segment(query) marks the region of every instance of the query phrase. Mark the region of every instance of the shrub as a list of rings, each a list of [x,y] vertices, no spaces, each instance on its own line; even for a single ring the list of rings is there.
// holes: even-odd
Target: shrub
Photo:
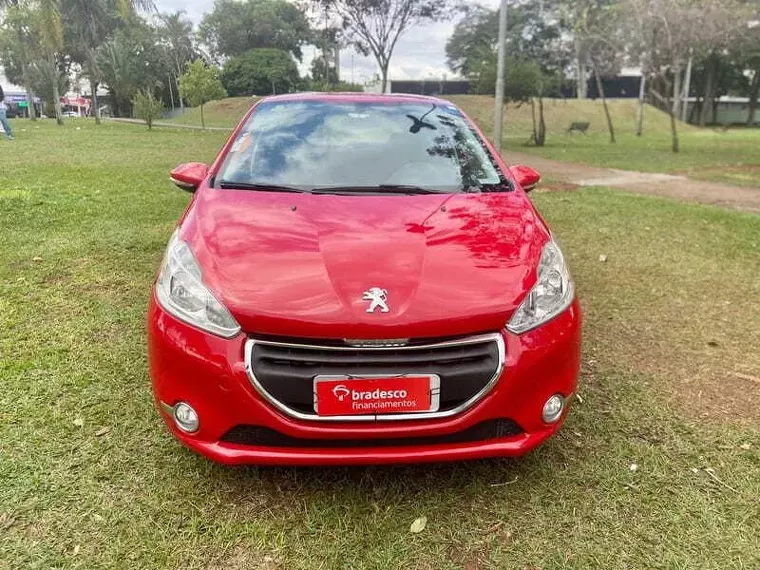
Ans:
[[[159,118],[164,108],[163,102],[154,96],[152,92],[147,91],[139,91],[132,99],[133,108],[135,117],[145,121],[149,130],[152,129],[154,119]]]

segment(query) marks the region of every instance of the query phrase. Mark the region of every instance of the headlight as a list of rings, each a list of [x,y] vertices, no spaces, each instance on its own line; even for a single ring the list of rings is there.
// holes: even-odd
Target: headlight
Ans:
[[[241,328],[225,307],[218,301],[202,282],[201,270],[189,246],[178,238],[178,231],[175,232],[169,242],[161,271],[158,278],[156,288],[157,298],[163,308],[176,317],[207,332],[226,338],[232,338],[240,332]]]
[[[515,312],[506,327],[511,333],[520,334],[537,327],[557,316],[571,304],[574,296],[574,285],[571,278],[561,250],[554,241],[550,240],[544,247],[537,270],[538,276],[537,282],[525,299]]]

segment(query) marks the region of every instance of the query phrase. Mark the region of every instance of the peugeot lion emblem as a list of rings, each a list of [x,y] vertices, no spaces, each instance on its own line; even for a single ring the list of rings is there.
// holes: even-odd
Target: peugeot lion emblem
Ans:
[[[382,313],[390,312],[387,303],[387,290],[377,287],[373,287],[363,293],[362,300],[370,301],[370,305],[366,311],[368,313],[374,313],[379,308]]]

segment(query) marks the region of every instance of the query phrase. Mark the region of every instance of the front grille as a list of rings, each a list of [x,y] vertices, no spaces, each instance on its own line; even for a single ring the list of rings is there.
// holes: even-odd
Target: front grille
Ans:
[[[349,376],[417,374],[437,374],[440,378],[440,408],[434,415],[450,415],[473,403],[491,387],[503,366],[504,355],[503,340],[498,333],[425,344],[414,343],[401,347],[357,347],[331,344],[283,342],[272,340],[252,340],[248,343],[247,362],[252,381],[258,390],[279,408],[292,415],[318,418],[314,411],[313,380],[317,375],[345,375]]]
[[[304,448],[350,448],[424,446],[440,444],[458,444],[517,436],[523,433],[522,428],[515,422],[509,419],[495,419],[482,422],[465,430],[447,435],[400,438],[335,439],[317,439],[292,437],[266,427],[250,425],[238,425],[231,429],[221,438],[223,442],[242,445],[261,447]]]

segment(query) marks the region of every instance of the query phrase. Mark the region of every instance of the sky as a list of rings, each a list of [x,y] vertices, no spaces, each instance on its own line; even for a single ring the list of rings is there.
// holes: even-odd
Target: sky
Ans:
[[[453,74],[446,64],[445,45],[453,30],[455,21],[423,25],[423,27],[409,29],[396,46],[391,62],[389,75],[391,79],[440,79],[444,77],[451,78]],[[341,55],[341,79],[363,83],[371,79],[378,69],[373,57],[365,58],[346,48]],[[184,10],[189,18],[197,24],[205,12],[210,11],[213,5],[213,0],[156,0],[159,11],[166,12]],[[301,73],[308,73],[315,49],[309,45],[304,51],[304,61],[301,65]],[[479,0],[479,4],[495,8],[499,5],[499,0]]]

